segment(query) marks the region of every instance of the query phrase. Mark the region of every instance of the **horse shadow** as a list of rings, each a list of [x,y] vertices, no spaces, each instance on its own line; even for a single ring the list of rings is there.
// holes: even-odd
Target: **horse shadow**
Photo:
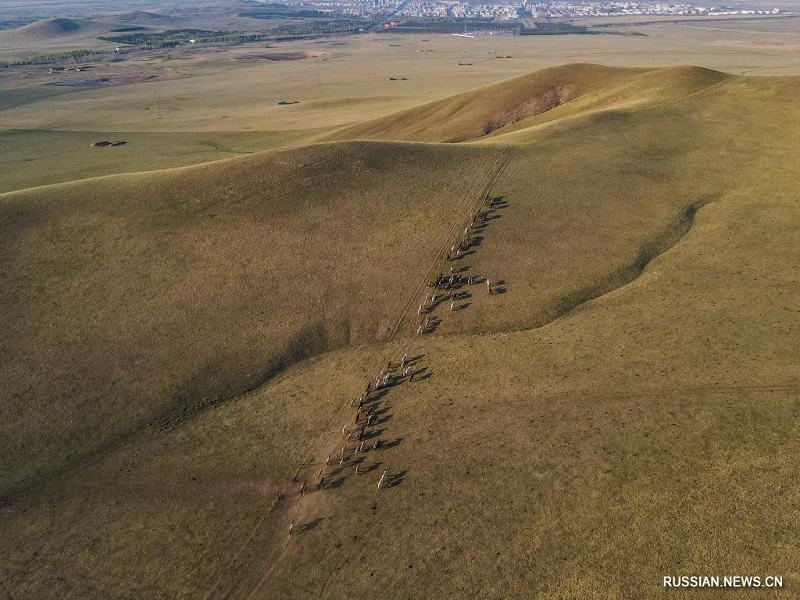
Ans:
[[[385,429],[381,428],[373,431],[369,433],[365,433],[363,437],[364,441],[372,439],[378,437],[384,433]]]
[[[422,368],[415,371],[411,374],[414,378],[415,381],[419,380],[421,376],[425,374],[427,372],[428,368],[426,367],[422,367]]]
[[[381,400],[388,392],[387,386],[384,386],[379,389],[371,392],[370,396],[367,400],[367,402],[377,402]]]
[[[401,444],[404,438],[400,437],[396,439],[383,445],[384,448],[387,449],[395,448]]]
[[[389,488],[396,487],[401,485],[408,470],[404,470],[395,474],[387,476],[387,481],[385,487]]]
[[[432,317],[429,324],[427,328],[423,329],[425,333],[434,333],[438,328],[441,323],[441,319],[438,317]]]
[[[310,521],[297,527],[296,530],[299,533],[304,533],[312,530],[316,528],[324,521],[324,517],[318,517]]]
[[[346,479],[346,476],[342,476],[326,484],[325,488],[336,489],[338,489],[343,484]]]
[[[490,208],[497,209],[503,209],[508,207],[508,201],[506,196],[502,195],[491,199]]]

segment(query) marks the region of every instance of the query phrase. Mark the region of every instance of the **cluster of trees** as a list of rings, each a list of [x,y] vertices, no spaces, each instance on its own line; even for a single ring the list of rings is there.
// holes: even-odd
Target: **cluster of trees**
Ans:
[[[327,35],[345,35],[357,33],[373,24],[371,21],[356,19],[330,19],[326,21],[312,21],[314,20],[281,23],[271,30],[270,34],[274,36],[304,36]]]
[[[16,66],[39,65],[55,64],[69,62],[73,63],[82,62],[98,62],[119,59],[119,54],[125,51],[122,48],[119,52],[113,49],[104,50],[90,49],[75,50],[59,52],[45,53],[22,58],[4,61],[0,61],[0,67],[4,68],[8,68]]]
[[[476,18],[464,19],[452,17],[403,17],[394,27],[379,30],[379,32],[389,33],[414,32],[426,31],[430,33],[456,33],[463,32],[465,27],[470,31],[493,31],[519,32],[523,26],[515,23],[496,22],[488,18]]]
[[[582,34],[593,33],[585,26],[578,26],[565,22],[559,22],[537,22],[535,28],[531,29],[522,29],[520,32],[521,35],[551,35],[574,34]]]
[[[195,39],[199,41],[205,41],[212,38],[229,35],[229,32],[216,32],[198,29],[179,29],[155,33],[146,32],[132,33],[122,35],[102,37],[100,39],[113,43],[141,47],[155,48],[174,47],[191,39]]]
[[[360,28],[368,26],[369,22],[353,19],[329,19],[323,21],[314,19],[291,21],[283,20],[268,30],[257,32],[211,31],[196,29],[186,29],[172,30],[156,33],[134,33],[116,36],[102,37],[102,40],[131,47],[153,49],[175,47],[193,40],[200,44],[239,44],[273,40],[278,37],[284,37],[320,35],[344,35],[358,32]]]
[[[490,31],[502,31],[519,35],[554,35],[577,34],[615,34],[619,32],[601,31],[596,31],[584,26],[561,21],[543,22],[536,22],[535,28],[526,28],[522,23],[508,22],[496,22],[489,18],[471,18],[467,19],[451,17],[402,17],[393,28],[382,29],[378,32],[393,33],[417,33],[423,31],[431,33],[456,33],[463,32],[465,27],[471,32]]]

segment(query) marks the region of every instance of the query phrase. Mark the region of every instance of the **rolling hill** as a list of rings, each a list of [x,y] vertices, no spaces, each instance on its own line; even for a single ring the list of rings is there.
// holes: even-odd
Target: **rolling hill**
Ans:
[[[341,129],[323,143],[185,168],[98,178],[0,194],[0,304],[3,399],[0,556],[5,589],[15,597],[228,598],[654,598],[663,595],[663,575],[690,573],[783,575],[786,589],[798,583],[798,351],[797,184],[796,136],[798,77],[737,77],[696,68],[628,69],[568,64]],[[392,360],[394,380],[373,397],[365,450],[355,454],[354,400]],[[418,313],[434,276],[451,270],[473,281]],[[480,206],[486,211],[458,260],[445,260]],[[404,354],[410,360],[414,381],[395,366]],[[673,590],[675,597],[699,597],[695,590]],[[710,589],[702,597],[728,597],[727,591]]]
[[[79,49],[101,47],[105,43],[95,39],[109,32],[119,25],[114,23],[101,20],[87,19],[53,18],[36,21],[22,27],[0,31],[0,47],[7,56],[29,56],[31,52],[40,53],[47,51],[65,51]]]
[[[109,15],[109,18],[116,21],[139,24],[165,24],[174,22],[176,19],[170,16],[148,11],[135,10],[122,13],[116,13]]]
[[[344,128],[331,134],[327,139],[369,139],[438,142],[462,142],[505,133],[558,119],[587,115],[599,110],[624,109],[677,99],[704,90],[729,78],[723,73],[695,67],[639,68],[616,68],[590,64],[580,64],[555,67],[531,73],[396,113]]]
[[[84,34],[88,31],[93,30],[95,25],[92,21],[68,19],[64,18],[56,18],[52,19],[40,20],[9,32],[25,38],[50,39]]]

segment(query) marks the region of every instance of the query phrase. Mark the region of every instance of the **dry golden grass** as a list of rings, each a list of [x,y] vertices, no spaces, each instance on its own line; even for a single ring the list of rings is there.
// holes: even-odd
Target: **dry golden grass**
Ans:
[[[319,136],[317,131],[279,132],[236,132],[191,133],[80,131],[11,130],[0,130],[0,193],[106,175],[166,169],[205,163],[271,149],[297,146]],[[101,140],[123,140],[125,145],[104,149],[91,146]]]
[[[605,96],[626,102],[571,107],[545,128],[543,115],[480,144],[332,143],[160,173],[121,176],[0,196],[3,252],[4,367],[4,488],[27,479],[37,485],[8,498],[0,541],[4,586],[14,597],[233,598],[661,598],[664,574],[782,574],[787,595],[798,585],[798,354],[797,186],[800,170],[796,148],[797,78],[730,78],[683,68],[652,76],[687,80],[635,99],[621,80],[642,74],[617,73]],[[458,264],[472,274],[504,281],[505,293],[489,296],[482,285],[471,286],[468,308],[451,313],[441,306],[437,331],[418,338],[407,321],[393,341],[384,342],[447,238],[500,153],[509,160],[491,189],[506,202],[492,213],[479,246]],[[340,451],[342,423],[353,418],[348,402],[385,363],[408,352],[428,377],[394,386],[382,398],[375,433],[392,447],[362,455],[369,474],[327,468],[330,488],[299,497],[293,477],[313,483],[326,455]],[[207,407],[202,400],[253,387],[262,373],[301,358],[263,386]],[[729,597],[720,590],[669,593],[676,597]],[[375,483],[385,469],[397,484],[378,492]],[[771,597],[752,589],[741,596]],[[300,533],[286,536],[292,520]],[[89,447],[98,455],[78,458]]]
[[[256,386],[296,360],[334,348],[386,338],[409,299],[410,294],[451,225],[451,213],[463,204],[497,150],[472,151],[468,148],[357,143],[317,146],[150,174],[117,176],[8,194],[0,199],[3,255],[9,260],[3,274],[3,380],[9,382],[1,420],[10,426],[3,438],[2,487],[31,484],[25,479],[70,463],[149,423]]]
[[[623,69],[591,64],[581,64],[555,67],[528,74],[345,128],[328,135],[324,139],[362,139],[407,140],[434,142],[462,142],[490,135],[500,135],[523,128],[575,115],[583,116],[595,110],[636,106],[672,100],[700,91],[725,79],[725,74],[698,68],[633,68]]]

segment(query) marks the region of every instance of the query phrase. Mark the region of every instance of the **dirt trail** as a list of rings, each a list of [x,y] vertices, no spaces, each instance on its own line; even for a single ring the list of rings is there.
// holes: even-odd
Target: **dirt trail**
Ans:
[[[292,539],[286,534],[289,521],[296,524],[295,536],[318,526],[323,518],[312,516],[321,514],[320,507],[326,504],[327,495],[312,492],[302,497],[298,493],[273,503],[269,511],[257,522],[248,538],[232,560],[226,571],[205,595],[204,599],[254,598],[264,587]],[[388,338],[387,343],[395,340],[405,324],[413,326],[409,313],[447,253],[447,248],[454,241],[473,213],[482,206],[512,158],[510,146],[503,146],[481,183],[458,210],[452,226],[439,249],[432,258],[421,280],[415,287]],[[311,482],[309,487],[313,489],[316,483],[315,472],[318,466],[326,467],[325,455],[335,453],[330,442],[326,445],[323,440],[331,435],[328,431],[316,441],[313,461],[299,466],[294,480]],[[395,386],[409,384],[406,377],[398,377],[395,382],[382,390],[368,402],[382,408],[377,413],[386,413],[392,407],[384,402]],[[421,368],[424,355],[416,356],[412,354],[409,363],[415,373],[424,373],[427,369]],[[344,403],[339,418],[346,423],[352,420],[353,410],[349,401]],[[373,364],[380,366],[386,364],[384,344],[378,346]],[[370,466],[370,470],[389,470],[383,460]],[[344,468],[334,469],[333,478],[341,475]],[[259,570],[260,565],[267,565],[266,572]],[[382,428],[378,433],[385,437],[386,430]],[[348,467],[352,467],[353,461],[348,461]]]

